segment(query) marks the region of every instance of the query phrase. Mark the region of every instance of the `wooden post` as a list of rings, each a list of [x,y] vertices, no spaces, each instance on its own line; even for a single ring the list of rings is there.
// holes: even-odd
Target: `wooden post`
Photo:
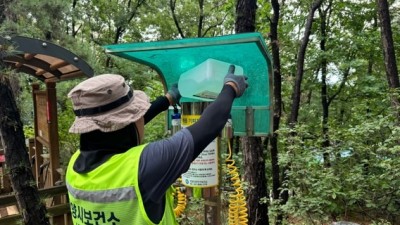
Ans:
[[[34,152],[36,160],[34,165],[37,184],[39,188],[45,188],[54,187],[56,182],[61,179],[60,173],[56,171],[60,168],[60,163],[58,125],[57,107],[56,86],[56,82],[46,82],[46,90],[43,91],[39,90],[39,84],[32,84],[32,92],[34,107],[35,117],[34,121],[35,125],[35,143]],[[52,224],[59,225],[70,224],[67,214],[61,215],[50,218]],[[55,196],[50,199],[47,199],[47,207],[55,206],[67,202],[65,197]],[[49,165],[42,168],[42,174],[40,175],[41,166],[44,162],[44,157],[49,161]],[[43,155],[43,149],[44,145],[48,150],[48,154]],[[47,180],[43,179],[47,176]]]
[[[196,188],[187,188],[187,195],[195,196],[196,190],[201,189],[201,194],[204,199],[204,225],[210,225],[221,224],[220,203],[221,205],[220,198],[220,192],[219,190],[220,184],[214,187],[200,188],[194,187]],[[209,104],[208,102],[195,102],[191,103],[181,103],[182,111],[182,117],[185,117],[189,115],[193,116],[194,115],[201,115],[202,113]],[[217,145],[215,150],[217,154],[219,154],[220,138],[217,138]],[[188,123],[183,121],[182,124],[186,124]],[[188,125],[192,125],[190,121]],[[218,171],[219,176],[220,171]]]
[[[56,83],[54,82],[46,82],[47,102],[47,117],[49,138],[49,142],[50,166],[50,178],[51,186],[54,186],[56,181],[60,180],[60,174],[56,171],[60,167],[59,152],[59,146],[58,125],[57,110],[57,106],[56,87],[55,89]]]
[[[34,141],[34,151],[35,159],[34,170],[33,174],[35,174],[36,183],[38,187],[39,188],[43,187],[42,183],[43,181],[42,177],[40,175],[40,166],[43,162],[43,157],[42,159],[41,155],[43,152],[43,144],[36,138],[41,135],[40,134],[38,126],[38,109],[37,104],[38,104],[37,100],[36,95],[40,90],[39,84],[36,83],[32,84],[32,97],[33,101],[34,117],[34,132],[35,136]]]
[[[34,139],[32,138],[28,138],[30,139],[26,139],[26,145],[28,149],[29,157],[29,158],[32,163],[32,158],[35,158],[34,162],[36,162],[35,149],[34,143]],[[32,164],[31,162],[32,170],[33,174],[36,180],[37,175],[36,173],[35,164]]]
[[[221,182],[221,170],[220,166],[221,158],[221,146],[220,142],[221,138],[219,136],[217,139],[217,148],[216,150],[218,154],[218,164],[219,168],[218,169],[219,185],[214,187],[206,188],[203,189],[203,196],[205,200],[204,212],[205,214],[205,225],[209,225],[222,224],[221,221],[221,194],[220,190]]]
[[[47,106],[47,117],[49,140],[49,145],[50,163],[49,167],[50,177],[50,187],[55,186],[55,183],[60,180],[60,175],[57,170],[60,166],[59,142],[58,127],[57,103],[56,88],[56,82],[46,82]],[[66,223],[66,215],[62,215],[60,216],[56,216],[52,218],[52,224],[62,225]],[[66,202],[65,198],[59,197],[61,196],[53,197],[53,204],[58,205]]]

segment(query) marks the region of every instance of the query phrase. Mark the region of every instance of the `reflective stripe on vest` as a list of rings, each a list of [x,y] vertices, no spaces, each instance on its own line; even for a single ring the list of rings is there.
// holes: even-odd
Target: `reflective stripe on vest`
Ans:
[[[119,188],[115,189],[108,190],[104,190],[88,191],[76,189],[67,183],[66,185],[69,192],[72,196],[76,199],[92,202],[101,203],[109,203],[123,201],[128,201],[137,198],[136,194],[132,187]]]

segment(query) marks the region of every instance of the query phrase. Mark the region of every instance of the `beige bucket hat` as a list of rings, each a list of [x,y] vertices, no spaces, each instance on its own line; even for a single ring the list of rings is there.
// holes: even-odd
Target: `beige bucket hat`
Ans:
[[[75,133],[85,133],[97,130],[108,132],[119,130],[141,118],[150,107],[149,98],[144,92],[134,90],[127,84],[122,76],[114,74],[103,74],[88,79],[80,83],[69,92],[68,97],[72,100],[74,112],[76,116],[74,122],[68,132]]]

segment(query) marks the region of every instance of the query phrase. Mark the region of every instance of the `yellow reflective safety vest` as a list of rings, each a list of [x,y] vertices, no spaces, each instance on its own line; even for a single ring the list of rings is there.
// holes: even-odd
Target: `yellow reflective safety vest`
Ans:
[[[87,173],[79,174],[73,170],[73,166],[81,151],[77,151],[71,158],[68,167],[66,177],[66,181],[70,203],[72,220],[74,225],[153,225],[146,213],[143,202],[138,183],[139,159],[145,145],[141,145],[133,148],[122,154],[116,154],[95,169]],[[166,203],[163,217],[159,225],[172,225],[177,224],[173,210],[173,188],[171,187],[166,194]]]

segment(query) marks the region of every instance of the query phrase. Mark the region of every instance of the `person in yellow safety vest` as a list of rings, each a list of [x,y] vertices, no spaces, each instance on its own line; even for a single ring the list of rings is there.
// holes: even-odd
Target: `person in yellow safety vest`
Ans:
[[[179,103],[180,95],[177,86],[173,86],[165,96],[158,97],[155,101],[151,102],[144,92],[131,89],[121,75],[107,74],[99,75],[88,79],[80,83],[69,92],[68,96],[72,101],[76,118],[69,131],[80,135],[80,148],[71,158],[67,170],[66,179],[73,223],[75,225],[138,225],[159,224],[168,225],[177,224],[173,210],[172,185],[181,174],[187,171],[191,163],[211,141],[217,137],[228,119],[234,98],[242,96],[248,85],[245,76],[228,73],[225,78],[223,87],[221,92],[215,101],[207,107],[199,121],[168,138],[146,144],[142,143],[144,135],[144,125],[162,111],[168,109],[169,105]]]

